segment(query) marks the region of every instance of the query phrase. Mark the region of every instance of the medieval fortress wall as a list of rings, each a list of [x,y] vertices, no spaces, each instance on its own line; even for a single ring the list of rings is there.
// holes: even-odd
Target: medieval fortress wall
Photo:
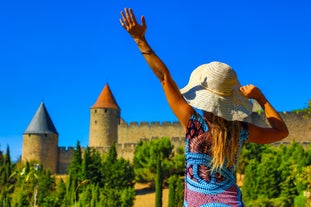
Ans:
[[[137,122],[133,122],[129,123],[121,123],[118,127],[118,139],[116,147],[117,149],[118,155],[126,159],[132,160],[135,148],[137,143],[142,140],[150,140],[165,137],[169,137],[175,148],[184,147],[184,137],[185,133],[180,123],[178,122],[150,122],[152,123],[144,122],[139,123]],[[288,126],[290,132],[289,136],[280,142],[274,144],[287,144],[294,140],[306,146],[311,143],[311,114],[309,113],[284,112],[280,114]],[[68,166],[74,150],[72,146],[67,149],[63,147],[59,147],[59,152],[58,169],[59,173],[65,173]],[[264,114],[254,112],[252,115],[252,121],[257,125],[264,126],[268,126],[267,121],[265,118]],[[97,147],[95,148],[104,154],[110,147]]]
[[[111,145],[115,142],[118,155],[119,156],[132,161],[137,143],[142,140],[151,140],[166,137],[170,138],[172,144],[177,148],[185,146],[185,132],[179,122],[140,122],[142,123],[135,122],[127,123],[123,121],[120,115],[120,109],[115,100],[107,84],[95,103],[90,110],[90,120],[89,147],[95,148],[101,153],[106,153]],[[48,168],[52,173],[61,174],[66,174],[74,152],[74,147],[62,147],[58,146],[58,133],[43,103],[42,102],[36,113],[23,135],[22,161],[27,161],[34,160],[42,164],[44,168]],[[276,144],[282,143],[287,144],[294,140],[306,146],[311,143],[311,113],[305,112],[285,112],[280,114],[288,126],[290,134],[287,138]],[[263,113],[253,112],[250,118],[253,123],[260,126],[268,126],[267,121]]]

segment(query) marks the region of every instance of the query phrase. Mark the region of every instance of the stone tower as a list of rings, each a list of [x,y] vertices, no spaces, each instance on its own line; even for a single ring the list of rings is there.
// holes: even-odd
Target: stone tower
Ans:
[[[114,98],[114,97],[110,89],[108,84],[106,84],[103,89],[96,102],[90,109],[90,121],[89,144],[90,147],[109,147],[114,143],[118,143],[118,128],[120,121],[120,109]]]
[[[44,169],[49,169],[52,173],[57,173],[58,149],[58,133],[54,125],[44,104],[45,103],[41,103],[35,114],[23,135],[22,161],[35,161],[43,165]]]

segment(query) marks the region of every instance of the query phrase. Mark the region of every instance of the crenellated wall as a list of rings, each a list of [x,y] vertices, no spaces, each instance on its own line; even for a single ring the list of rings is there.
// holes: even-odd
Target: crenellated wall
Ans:
[[[287,125],[290,133],[288,137],[283,140],[285,142],[289,142],[293,140],[300,143],[305,142],[311,142],[311,113],[303,112],[291,112],[287,113],[281,113],[282,118],[283,118]]]
[[[67,147],[69,148],[63,147],[58,147],[58,166],[57,164],[58,169],[58,171],[57,169],[58,174],[66,174],[68,169],[69,164],[70,166],[71,161],[74,151],[74,147]]]
[[[176,147],[184,147],[184,130],[179,122],[140,122],[142,123],[135,122],[121,123],[118,127],[118,142],[116,145],[117,152],[119,156],[132,161],[136,145],[141,140],[148,140],[166,137],[170,137],[172,144]],[[294,140],[306,146],[311,143],[311,114],[304,112],[297,113],[295,112],[285,112],[280,114],[288,126],[290,133],[288,137],[280,142],[273,144],[276,145],[282,143],[287,144]],[[62,174],[66,173],[72,157],[74,148],[72,147],[67,148],[59,147],[58,150],[58,173]],[[268,123],[263,113],[252,113],[251,119],[254,124],[265,127]],[[95,147],[101,153],[105,153],[108,151],[109,147]]]
[[[140,122],[142,123],[134,122],[128,123],[130,124],[124,123],[120,124],[118,128],[118,143],[122,144],[127,143],[137,143],[140,139],[144,139],[147,138],[147,139],[159,137],[183,137],[185,133],[180,123],[178,122],[161,122],[163,123],[157,122],[151,122],[150,124],[147,122]]]

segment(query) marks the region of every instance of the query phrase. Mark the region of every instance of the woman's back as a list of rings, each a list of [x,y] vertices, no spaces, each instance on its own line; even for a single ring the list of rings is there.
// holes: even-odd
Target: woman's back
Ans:
[[[235,166],[237,159],[234,165],[226,168],[226,164],[219,170],[212,170],[212,163],[213,155],[212,151],[213,139],[210,132],[208,130],[208,126],[204,118],[196,113],[190,118],[186,135],[186,164],[185,187],[185,191],[184,200],[185,206],[243,206],[241,196],[240,190],[236,184],[235,175]],[[238,152],[240,151],[244,143],[248,137],[248,132],[246,128],[242,128],[240,132],[239,143],[239,148]],[[239,155],[235,154],[236,158]]]

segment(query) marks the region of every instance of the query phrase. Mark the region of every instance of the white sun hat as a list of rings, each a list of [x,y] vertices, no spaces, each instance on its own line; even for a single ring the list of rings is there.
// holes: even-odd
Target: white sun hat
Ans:
[[[213,113],[215,115],[223,118],[229,121],[247,121],[246,119],[252,111],[252,103],[239,90],[241,86],[234,70],[228,65],[224,63],[216,61],[198,66],[191,74],[188,84],[180,90],[185,100],[192,106],[198,109]]]

